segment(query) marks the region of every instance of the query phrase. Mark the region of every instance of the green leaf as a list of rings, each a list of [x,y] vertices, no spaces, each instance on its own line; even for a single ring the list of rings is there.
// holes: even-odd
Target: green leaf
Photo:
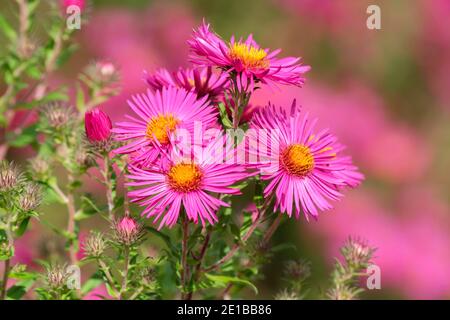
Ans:
[[[21,134],[17,136],[13,133],[11,131],[11,134],[7,135],[8,143],[10,146],[18,148],[27,146],[34,142],[36,140],[37,134],[36,129],[37,125],[35,124],[23,129],[21,133]]]
[[[236,277],[221,275],[215,275],[207,273],[205,273],[205,277],[212,282],[215,286],[220,287],[226,287],[229,283],[236,284],[240,284],[248,286],[256,293],[254,294],[258,294],[258,290],[256,286],[254,284],[247,280],[241,279]]]
[[[0,14],[0,30],[2,30],[2,31],[9,40],[13,41],[17,38],[17,34],[13,27],[10,24],[5,18],[4,16]]]
[[[218,104],[220,117],[222,123],[225,128],[233,128],[233,125],[228,116],[228,114],[225,105],[222,103]]]
[[[30,219],[29,215],[28,217],[27,217],[21,221],[19,226],[17,230],[16,231],[16,236],[19,237],[23,235],[27,229]]]
[[[13,286],[8,289],[7,293],[7,297],[10,299],[14,300],[18,300],[22,298],[31,288],[33,285],[35,281],[35,279],[27,279],[17,283]]]

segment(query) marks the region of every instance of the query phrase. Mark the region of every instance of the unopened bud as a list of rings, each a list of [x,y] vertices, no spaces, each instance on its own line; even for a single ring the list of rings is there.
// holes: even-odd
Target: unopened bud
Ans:
[[[6,161],[0,161],[0,192],[8,192],[14,189],[19,187],[23,180],[23,176],[18,167],[13,163]]]
[[[85,127],[86,135],[90,142],[93,143],[105,142],[110,139],[111,135],[112,124],[110,119],[106,113],[97,108],[94,109],[85,113]]]
[[[102,234],[97,232],[92,232],[85,242],[84,245],[84,249],[85,251],[87,256],[97,258],[103,255],[104,252],[106,248],[106,243],[104,238]]]
[[[344,257],[348,265],[359,269],[366,268],[371,259],[374,251],[374,249],[369,246],[366,241],[356,238],[349,238],[341,249],[342,254]]]
[[[285,270],[285,274],[290,280],[301,281],[306,279],[311,275],[311,271],[310,262],[304,261],[300,260],[302,261],[288,261],[286,264]]]
[[[42,198],[42,194],[40,186],[34,183],[29,182],[25,185],[21,193],[19,198],[19,202],[20,208],[24,211],[31,211],[35,209],[40,205]]]
[[[42,108],[42,112],[44,116],[47,120],[50,126],[56,129],[60,129],[67,125],[72,118],[72,111],[69,106],[59,102],[53,102],[46,105]]]
[[[143,234],[142,226],[130,217],[126,216],[119,220],[114,222],[113,227],[115,238],[118,242],[124,245],[129,246],[136,243],[142,238]]]
[[[69,275],[66,270],[66,266],[64,265],[54,264],[56,265],[51,265],[47,268],[46,279],[47,286],[51,289],[56,290],[60,290],[65,288],[67,284],[67,282]]]

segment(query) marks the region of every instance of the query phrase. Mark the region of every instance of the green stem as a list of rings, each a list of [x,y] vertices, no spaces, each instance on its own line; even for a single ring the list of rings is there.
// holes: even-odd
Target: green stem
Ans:
[[[127,290],[128,279],[129,265],[129,256],[130,250],[128,246],[125,246],[124,251],[124,258],[125,262],[124,271],[121,288],[119,294],[119,300],[121,300],[123,299],[123,295]]]
[[[8,286],[7,287],[9,276],[9,274],[11,266],[11,258],[8,258],[4,263],[4,270],[1,289],[0,292],[0,300],[5,300]],[[6,223],[6,232],[9,248],[13,247],[14,243],[14,240],[11,228],[11,219],[9,216]]]
[[[189,293],[187,293],[187,280],[189,272],[189,267],[187,262],[188,250],[189,225],[189,221],[188,221],[187,217],[183,217],[182,226],[182,245],[181,266],[182,264],[181,279],[182,292],[181,296],[183,300],[189,300]]]
[[[108,210],[108,215],[110,220],[112,221],[114,217],[113,212],[114,208],[113,195],[113,188],[111,180],[111,166],[109,157],[108,153],[105,153],[104,158],[104,181],[106,188],[106,194]]]

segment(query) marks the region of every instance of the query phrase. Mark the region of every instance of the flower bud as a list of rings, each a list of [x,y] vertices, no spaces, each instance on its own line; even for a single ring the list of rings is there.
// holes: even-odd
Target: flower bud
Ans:
[[[84,250],[87,256],[95,258],[102,256],[106,248],[106,243],[104,238],[102,234],[97,232],[92,232],[90,236],[87,239],[84,244]]]
[[[42,199],[42,194],[41,189],[38,184],[32,183],[27,183],[20,194],[19,201],[20,208],[24,211],[31,211],[37,208],[40,204]]]
[[[65,265],[61,265],[55,264],[56,265],[51,265],[47,268],[46,273],[46,281],[47,285],[50,289],[57,290],[65,289],[69,275],[67,271],[66,272],[66,267]]]
[[[16,165],[7,161],[0,161],[0,192],[8,192],[16,188],[21,184],[23,180],[23,176]]]
[[[28,170],[30,174],[30,178],[34,180],[46,181],[48,178],[50,174],[50,167],[49,162],[50,160],[43,159],[43,158],[38,156],[30,160],[29,163]]]
[[[356,299],[358,291],[355,290],[355,289],[345,285],[338,287],[328,290],[327,295],[330,300],[352,300]]]
[[[143,233],[142,226],[130,217],[126,216],[119,220],[114,222],[113,227],[115,238],[118,242],[124,245],[129,246],[134,244],[139,241],[142,237]]]
[[[300,298],[295,292],[287,290],[285,290],[280,292],[275,296],[275,300],[300,300]]]
[[[69,106],[59,102],[54,102],[46,104],[42,109],[42,113],[50,126],[56,129],[60,129],[67,125],[72,118],[72,111]]]
[[[111,134],[112,124],[110,119],[107,114],[96,108],[91,111],[86,112],[85,117],[85,128],[87,137],[91,143],[105,142],[110,139]]]
[[[286,264],[285,271],[285,275],[291,280],[298,281],[302,281],[308,278],[311,274],[311,270],[310,263],[306,261],[288,261]]]
[[[341,249],[342,254],[344,257],[348,265],[356,268],[357,269],[361,269],[366,268],[372,257],[374,249],[369,246],[366,242],[360,239],[354,238],[349,238]]]

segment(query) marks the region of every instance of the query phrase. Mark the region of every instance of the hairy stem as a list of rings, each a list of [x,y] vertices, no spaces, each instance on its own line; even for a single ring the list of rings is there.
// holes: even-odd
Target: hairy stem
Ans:
[[[111,179],[111,168],[110,161],[108,153],[106,153],[104,157],[104,181],[106,188],[106,194],[108,210],[108,215],[110,220],[112,221],[114,217],[113,211],[114,207],[113,196],[113,187]]]
[[[106,278],[111,289],[116,292],[115,284],[114,279],[109,271],[109,269],[105,262],[99,258],[96,260],[100,267],[101,272],[102,271]]]
[[[121,300],[123,299],[123,295],[127,290],[128,279],[129,265],[129,256],[130,250],[128,246],[125,246],[124,251],[124,270],[121,288],[119,294],[119,300]]]
[[[67,197],[68,220],[67,229],[68,234],[72,237],[76,237],[75,230],[75,215],[76,213],[74,196],[71,185],[73,182],[73,178],[71,174],[69,174],[69,185]],[[69,253],[70,261],[72,265],[77,264],[78,260],[76,255],[78,251],[74,245],[74,241],[72,238],[70,242]]]

